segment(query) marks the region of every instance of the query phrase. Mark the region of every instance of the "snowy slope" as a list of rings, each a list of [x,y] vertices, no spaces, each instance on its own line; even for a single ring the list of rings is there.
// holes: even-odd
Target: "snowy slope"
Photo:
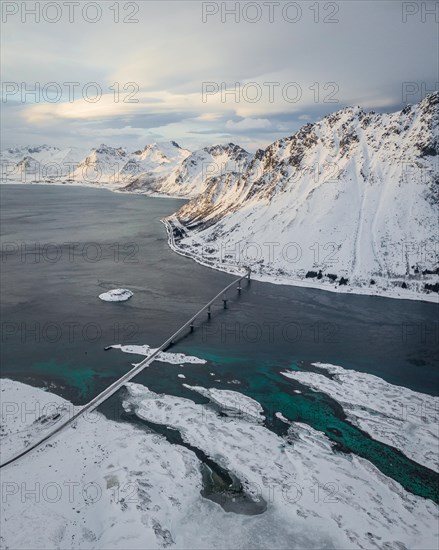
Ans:
[[[240,174],[246,169],[253,156],[239,146],[232,143],[224,145],[216,145],[198,150],[189,155],[161,184],[160,191],[168,194],[189,197],[197,196],[205,190],[208,183],[211,178],[226,174]]]
[[[177,214],[166,221],[173,230],[171,244],[175,249],[211,266],[230,271],[238,270],[250,264],[255,275],[275,282],[303,284],[347,291],[382,292],[403,297],[415,297],[425,290],[425,284],[437,284],[437,275],[438,259],[438,111],[439,93],[429,96],[420,103],[393,114],[366,113],[360,108],[347,108],[326,117],[314,124],[308,124],[292,136],[275,142],[264,150],[259,150],[243,174],[226,173],[210,179],[204,193],[181,208]]]
[[[3,150],[1,151],[2,160],[7,160],[15,164],[19,162],[27,156],[31,156],[32,157],[40,162],[48,162],[52,159],[60,154],[61,150],[59,148],[46,145],[36,145],[32,146],[16,147]]]
[[[144,149],[135,152],[129,162],[120,172],[116,182],[120,185],[120,189],[124,191],[145,193],[150,192],[162,192],[161,185],[169,176],[191,153],[189,150],[181,148],[176,142],[172,141],[167,143],[155,143],[146,145]]]
[[[88,156],[79,163],[74,171],[71,179],[81,182],[82,181],[101,184],[110,182],[115,178],[121,168],[124,166],[128,159],[127,152],[122,148],[114,148],[101,144],[98,148],[94,149]]]

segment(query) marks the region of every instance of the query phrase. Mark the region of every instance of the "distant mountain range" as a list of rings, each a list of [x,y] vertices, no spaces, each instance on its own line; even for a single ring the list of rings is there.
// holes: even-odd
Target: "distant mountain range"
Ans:
[[[116,190],[143,193],[157,193],[176,196],[193,197],[203,192],[209,178],[233,170],[243,170],[253,156],[237,145],[232,144],[211,146],[192,152],[179,146],[174,140],[170,142],[148,144],[143,149],[131,152],[121,147],[115,148],[102,144],[97,148],[87,151],[77,148],[61,149],[44,145],[34,147],[30,146],[14,148],[1,151],[1,159],[3,180],[18,181],[29,183],[37,182],[48,183],[78,183],[109,187]]]
[[[279,140],[253,155],[235,144],[217,145],[192,152],[181,148],[175,142],[152,144],[132,153],[103,145],[87,153],[78,149],[60,149],[47,146],[10,149],[1,152],[2,167],[7,180],[83,183],[138,193],[154,193],[191,198],[177,213],[166,220],[172,248],[204,264],[228,271],[238,271],[250,265],[255,276],[274,282],[320,287],[333,290],[383,294],[411,298],[438,291],[439,181],[439,95],[436,91],[419,103],[392,114],[379,114],[349,107],[327,116],[318,122],[306,125],[293,135]]]

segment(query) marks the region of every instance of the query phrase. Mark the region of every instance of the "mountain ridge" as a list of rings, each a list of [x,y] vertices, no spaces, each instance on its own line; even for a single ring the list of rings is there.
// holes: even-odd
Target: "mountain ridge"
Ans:
[[[33,177],[44,164],[67,158],[74,167],[74,171],[61,175],[66,183],[84,183],[85,170],[101,174],[98,182],[85,182],[119,191],[184,197],[191,199],[179,211],[165,220],[173,249],[211,267],[235,273],[250,265],[254,277],[284,284],[299,284],[332,290],[394,295],[401,297],[416,296],[438,290],[438,249],[439,215],[438,211],[439,95],[436,91],[419,103],[390,114],[364,111],[361,107],[348,107],[327,115],[317,122],[306,124],[292,135],[280,139],[252,154],[234,143],[211,145],[192,152],[179,146],[175,141],[149,144],[134,152],[101,144],[76,163],[80,150],[62,150],[45,145],[11,149],[2,152],[2,158],[12,163],[13,169],[5,179],[12,179],[17,171]],[[49,183],[60,180],[59,172],[46,170],[45,181]]]
[[[391,114],[368,113],[359,108],[345,108],[301,129],[291,136],[278,140],[256,154],[241,174],[229,173],[210,178],[203,193],[183,206],[177,213],[166,220],[174,249],[206,265],[232,272],[251,266],[256,278],[287,284],[302,284],[330,290],[388,294],[406,298],[438,290],[438,163],[439,94],[435,92],[416,105]]]

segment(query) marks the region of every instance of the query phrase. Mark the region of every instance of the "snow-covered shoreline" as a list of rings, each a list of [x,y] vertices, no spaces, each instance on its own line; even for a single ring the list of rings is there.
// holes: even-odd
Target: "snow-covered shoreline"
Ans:
[[[31,182],[25,182],[9,180],[3,182],[0,178],[0,186],[5,186],[9,185],[14,186],[23,186],[27,185],[34,186],[59,187],[72,187],[96,189],[120,194],[137,195],[153,198],[188,200],[188,199],[180,195],[176,195],[154,192],[149,192],[145,191],[141,192],[130,190],[123,190],[111,184],[88,183],[85,181],[51,182],[47,181]]]
[[[180,366],[184,364],[205,364],[206,360],[193,356],[189,356],[182,353],[164,352],[160,352],[154,360],[157,361]],[[118,349],[125,353],[133,354],[148,357],[157,351],[157,348],[152,348],[148,345],[128,345],[116,344],[108,347],[115,349]]]
[[[294,279],[290,277],[274,276],[252,272],[252,278],[257,281],[271,284],[309,288],[335,293],[359,295],[383,298],[387,298],[435,303],[439,303],[439,295],[433,292],[429,293],[415,293],[408,290],[402,290],[398,288],[388,289],[380,289],[376,287],[356,287],[345,285],[338,285],[322,282],[318,283],[312,279]],[[160,220],[166,228],[169,246],[173,252],[190,259],[203,266],[222,272],[234,275],[242,275],[243,269],[232,265],[224,266],[220,261],[213,263],[199,256],[195,250],[182,249],[175,243],[172,226],[167,218]],[[163,198],[185,200],[183,196],[155,193],[140,193],[133,191],[124,191],[103,185],[98,186],[91,184],[77,182],[59,183],[40,182],[36,183],[7,181],[0,185],[34,185],[68,187],[82,187],[105,190],[116,193],[139,194],[152,198]]]
[[[314,363],[315,366],[327,372],[332,378],[315,372],[301,371],[288,371],[280,373],[287,378],[298,381],[316,391],[325,393],[338,402],[351,422],[369,434],[376,440],[381,441],[398,449],[406,456],[432,470],[439,472],[439,398],[416,392],[403,387],[391,384],[376,376],[326,363]]]
[[[384,298],[402,299],[416,301],[422,301],[432,303],[439,303],[439,296],[433,292],[429,294],[423,293],[414,293],[407,290],[391,289],[386,290],[368,287],[352,287],[347,285],[337,286],[324,282],[318,283],[311,279],[293,279],[289,277],[273,276],[252,272],[251,277],[256,281],[273,284],[309,288],[336,293],[370,296]],[[242,275],[243,268],[231,265],[225,266],[218,259],[218,263],[209,262],[199,256],[195,250],[182,249],[175,243],[172,224],[165,218],[160,221],[165,225],[167,233],[169,247],[175,252],[180,255],[190,259],[203,266],[233,275]]]
[[[111,420],[96,412],[90,417],[82,417],[71,429],[37,451],[2,470],[1,534],[0,548],[70,549],[179,548],[207,549],[286,548],[297,550],[316,548],[370,549],[435,548],[438,542],[437,521],[438,506],[431,501],[411,494],[365,459],[336,452],[325,435],[304,424],[284,420],[289,426],[288,436],[280,437],[258,422],[259,404],[237,392],[226,392],[212,388],[188,387],[192,392],[201,392],[228,410],[237,408],[251,414],[244,415],[228,414],[177,396],[155,393],[140,384],[129,383],[123,405],[126,411],[148,421],[176,430],[189,445],[198,448],[214,461],[239,479],[250,498],[266,500],[266,510],[255,516],[226,512],[221,505],[202,496],[201,462],[193,452],[182,445],[170,444],[165,437],[128,423]],[[37,403],[43,411],[54,402],[67,411],[72,404],[48,392],[6,379],[0,379],[3,404],[2,440],[8,448],[24,430],[35,431],[37,414],[21,414]]]

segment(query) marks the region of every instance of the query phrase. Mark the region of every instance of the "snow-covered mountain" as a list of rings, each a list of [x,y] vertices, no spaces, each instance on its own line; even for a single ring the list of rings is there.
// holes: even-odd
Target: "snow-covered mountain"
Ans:
[[[72,147],[63,149],[46,145],[39,146],[29,146],[12,148],[1,151],[0,157],[2,181],[8,180],[26,182],[40,181],[57,182],[62,181],[70,177],[80,162],[87,154],[87,150],[82,148]]]
[[[148,145],[142,150],[134,152],[129,162],[119,174],[118,181],[124,191],[145,193],[152,192],[162,192],[162,183],[165,182],[170,175],[191,153],[189,150],[181,148],[175,141],[165,143],[155,143]]]
[[[252,159],[252,155],[239,146],[232,143],[224,145],[215,145],[198,150],[189,155],[161,184],[161,192],[173,195],[180,195],[188,197],[196,197],[206,189],[206,185],[211,177],[224,175],[230,173],[237,174],[243,172]]]
[[[120,171],[129,159],[126,150],[122,148],[114,148],[102,144],[97,148],[92,150],[90,154],[78,164],[73,173],[71,179],[80,182],[85,181],[85,182],[101,184],[113,181],[117,176]]]
[[[102,144],[89,152],[71,149],[62,150],[55,147],[44,146],[9,149],[1,152],[2,171],[3,179],[23,182],[72,183],[102,186],[109,186],[116,190],[141,193],[157,193],[174,196],[193,197],[204,191],[206,183],[211,177],[231,172],[243,172],[253,156],[237,145],[231,143],[224,145],[215,145],[192,152],[179,146],[175,141],[168,142],[147,144],[143,149],[131,152],[122,147],[116,148]]]
[[[50,146],[44,144],[40,145],[17,147],[11,148],[1,151],[2,159],[17,163],[27,156],[31,156],[37,160],[47,162],[58,155],[61,150],[59,148]]]
[[[194,197],[203,192],[209,179],[214,176],[231,172],[242,172],[252,158],[252,155],[237,145],[230,143],[226,145],[215,145],[192,152],[179,148],[175,142],[171,142],[179,149],[181,155],[172,157],[168,153],[165,157],[166,161],[159,164],[155,155],[151,158],[150,166],[143,164],[140,174],[133,178],[120,190],[142,192],[154,192],[173,196]],[[167,158],[173,159],[170,163]]]
[[[228,172],[209,179],[203,193],[183,207],[167,221],[173,248],[208,265],[229,271],[251,266],[256,276],[283,283],[303,284],[347,291],[381,292],[408,297],[420,292],[438,289],[438,148],[439,93],[427,97],[420,103],[392,114],[365,113],[360,107],[343,109],[301,129],[295,135],[277,141],[265,149],[259,150],[242,174]]]
[[[327,289],[415,297],[438,288],[438,201],[439,95],[436,91],[419,103],[392,114],[365,112],[359,107],[348,107],[305,126],[292,136],[281,139],[253,155],[233,143],[208,147],[192,152],[174,142],[149,144],[135,152],[103,145],[86,153],[78,149],[60,149],[46,145],[11,149],[1,152],[2,180],[59,182],[103,186],[119,191],[187,197],[193,199],[167,221],[172,248],[207,265],[233,272],[250,265],[256,277],[280,283],[322,287]]]

